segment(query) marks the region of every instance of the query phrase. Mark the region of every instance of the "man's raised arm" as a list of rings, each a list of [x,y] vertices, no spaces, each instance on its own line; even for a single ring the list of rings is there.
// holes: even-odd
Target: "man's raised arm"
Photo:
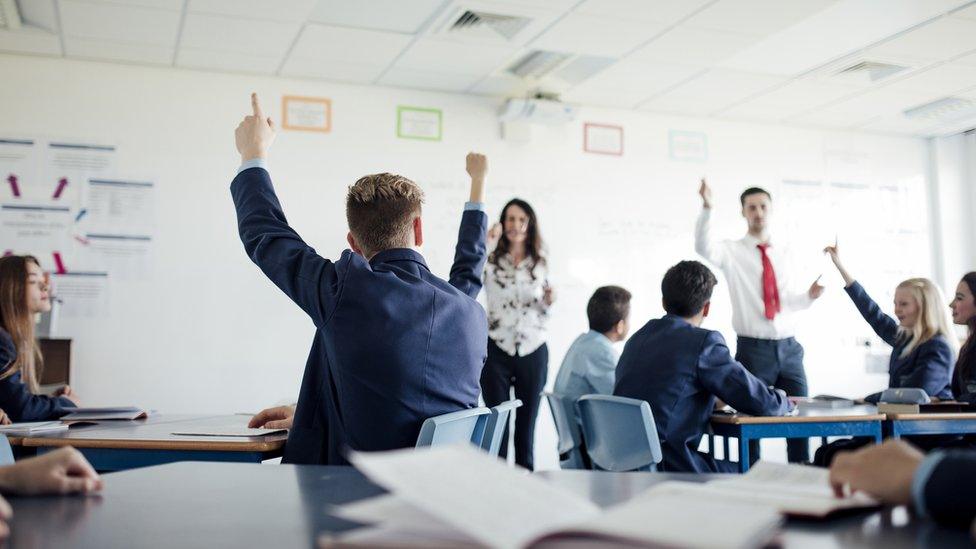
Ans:
[[[468,295],[475,299],[483,286],[481,277],[487,255],[486,246],[487,215],[485,211],[485,189],[488,167],[485,155],[471,152],[466,156],[466,169],[471,178],[470,197],[465,206],[459,231],[454,262],[451,269],[449,283]]]

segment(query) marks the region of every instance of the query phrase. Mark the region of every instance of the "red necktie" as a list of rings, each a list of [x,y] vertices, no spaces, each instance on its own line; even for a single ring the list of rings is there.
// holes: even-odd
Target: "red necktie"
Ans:
[[[774,269],[770,260],[767,254],[767,248],[771,245],[767,244],[758,244],[757,246],[761,253],[762,264],[763,268],[762,276],[763,298],[765,309],[765,317],[770,320],[774,319],[776,314],[780,311],[780,302]]]

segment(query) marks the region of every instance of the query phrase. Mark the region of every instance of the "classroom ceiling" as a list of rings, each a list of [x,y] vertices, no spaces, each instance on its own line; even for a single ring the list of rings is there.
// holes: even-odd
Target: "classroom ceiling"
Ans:
[[[926,136],[954,133],[976,127],[976,0],[16,0],[22,25],[0,30],[1,52],[306,78],[504,97],[519,96],[538,90],[560,94],[564,101],[587,105],[727,119]]]

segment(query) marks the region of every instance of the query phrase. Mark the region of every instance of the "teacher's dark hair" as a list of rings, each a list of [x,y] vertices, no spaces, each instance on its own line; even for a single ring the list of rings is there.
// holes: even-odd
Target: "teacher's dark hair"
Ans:
[[[503,227],[508,209],[512,206],[517,206],[526,212],[528,219],[526,239],[526,254],[532,261],[531,266],[545,262],[542,252],[543,248],[543,240],[539,229],[537,217],[533,208],[524,200],[517,198],[512,198],[504,207],[501,212],[499,221]],[[497,265],[498,259],[509,252],[511,243],[503,230],[494,251],[487,257],[490,263]]]
[[[690,318],[702,311],[706,303],[710,300],[714,286],[718,283],[713,273],[704,265],[697,261],[681,261],[666,272],[662,282],[662,290],[663,302],[666,312],[683,318]]]
[[[750,187],[741,193],[740,198],[740,204],[744,207],[745,199],[749,196],[759,194],[764,194],[768,197],[770,201],[772,200],[771,196],[769,192],[762,188],[756,187]]]

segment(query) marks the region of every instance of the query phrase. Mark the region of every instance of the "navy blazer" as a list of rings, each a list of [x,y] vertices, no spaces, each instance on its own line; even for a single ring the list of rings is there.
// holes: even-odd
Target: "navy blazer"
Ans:
[[[931,397],[952,400],[951,384],[953,353],[948,343],[943,336],[939,335],[919,344],[905,357],[901,356],[909,340],[899,333],[899,324],[895,319],[885,314],[881,310],[859,283],[856,281],[845,289],[861,314],[878,336],[893,347],[889,362],[889,388],[921,388]],[[878,403],[881,392],[864,397],[867,402]]]
[[[721,470],[710,456],[697,451],[702,435],[708,431],[716,396],[739,411],[747,414],[773,416],[786,414],[790,409],[789,401],[750,373],[732,357],[720,332],[696,327],[679,317],[669,315],[649,321],[628,340],[617,365],[614,395],[644,400],[650,404],[664,455],[658,470],[673,472],[717,472]]]
[[[0,379],[0,409],[4,410],[12,422],[22,422],[55,420],[70,412],[70,408],[75,408],[74,403],[66,398],[32,394],[22,380],[20,371]],[[0,377],[17,358],[16,346],[11,337],[5,330],[0,329]]]
[[[474,300],[481,288],[481,274],[486,257],[485,238],[488,217],[482,211],[465,211],[462,217],[454,262],[449,283],[431,274],[421,254],[409,249],[388,249],[368,260],[346,249],[336,262],[321,257],[288,225],[265,168],[249,168],[239,173],[230,186],[237,212],[240,235],[247,254],[275,284],[311,317],[316,330],[304,373],[292,429],[285,448],[284,463],[346,464],[345,450],[376,451],[415,446],[421,423],[429,417],[477,406],[480,389],[479,379],[487,354],[487,319],[483,308]]]
[[[969,450],[952,450],[946,452],[932,470],[922,490],[922,504],[927,514],[940,523],[951,526],[968,529],[976,517],[976,475],[972,475],[976,468],[976,452]]]

